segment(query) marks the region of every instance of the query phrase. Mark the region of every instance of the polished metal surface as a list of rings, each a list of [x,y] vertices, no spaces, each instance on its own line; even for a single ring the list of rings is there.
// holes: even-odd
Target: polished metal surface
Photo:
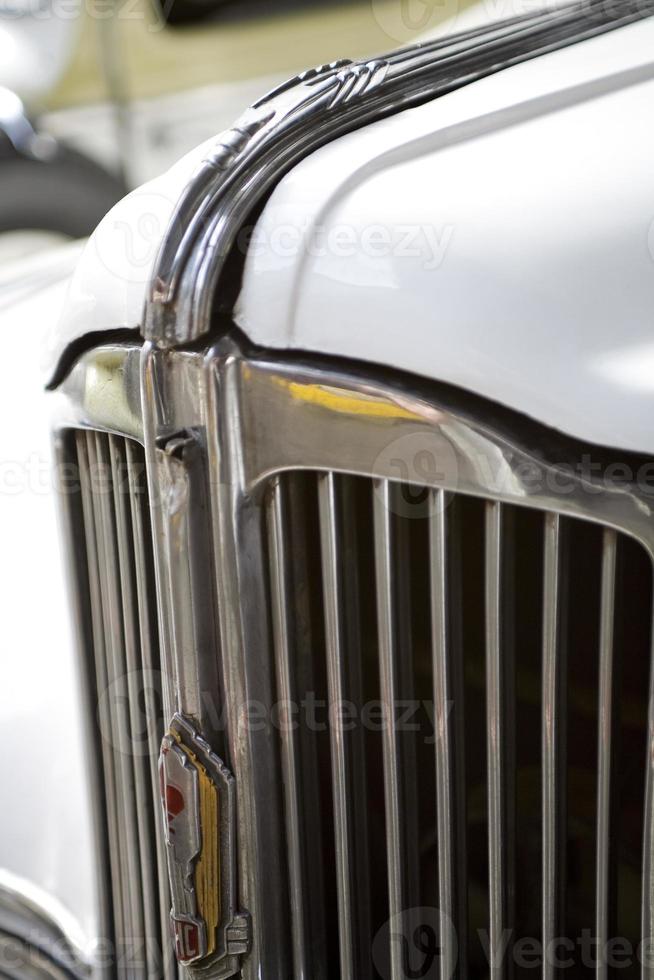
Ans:
[[[93,951],[84,949],[76,920],[51,896],[30,883],[0,868],[0,972],[24,980],[45,980],[50,977],[56,980],[86,980],[97,975],[93,962]]]
[[[294,685],[292,676],[291,627],[289,621],[290,594],[288,543],[290,536],[287,511],[286,493],[279,480],[272,483],[268,504],[269,543],[271,558],[271,591],[277,682],[280,698],[287,710],[282,736],[282,776],[284,785],[291,906],[291,926],[293,946],[293,962],[295,975],[303,980],[310,976],[307,965],[306,903],[300,831],[301,813],[299,796],[301,783],[298,734],[292,723],[290,709],[293,699]]]
[[[612,726],[613,636],[616,542],[629,537],[654,556],[653,498],[643,483],[610,480],[549,459],[547,431],[526,437],[519,421],[472,410],[450,392],[362,374],[350,368],[244,355],[228,337],[207,351],[161,351],[148,342],[141,352],[141,400],[138,404],[119,389],[133,377],[128,369],[116,371],[115,405],[133,404],[129,426],[143,432],[154,537],[166,716],[187,716],[234,773],[236,804],[233,859],[239,910],[250,914],[251,944],[244,930],[232,965],[245,979],[324,976],[329,961],[339,976],[365,977],[372,967],[360,958],[370,925],[363,923],[367,881],[353,868],[367,833],[362,816],[376,816],[365,790],[355,797],[359,764],[354,741],[333,723],[328,732],[328,787],[333,864],[320,867],[321,812],[307,786],[316,765],[296,728],[251,723],[250,708],[298,701],[312,687],[298,669],[311,657],[322,661],[329,705],[351,697],[350,667],[365,640],[385,711],[379,751],[383,780],[383,833],[364,849],[368,871],[383,867],[388,920],[395,925],[415,898],[415,865],[421,862],[413,833],[416,762],[395,721],[395,710],[405,691],[407,594],[412,573],[401,487],[426,489],[428,655],[435,710],[432,770],[435,790],[432,835],[438,857],[431,880],[441,912],[459,924],[466,880],[459,753],[465,733],[457,684],[458,639],[450,617],[457,601],[455,564],[462,533],[452,501],[477,500],[483,519],[478,546],[483,571],[485,743],[491,953],[501,951],[503,930],[513,925],[515,864],[515,736],[512,730],[515,664],[509,627],[515,590],[515,521],[518,510],[537,515],[543,548],[539,599],[542,610],[539,742],[542,746],[539,868],[544,938],[558,932],[562,889],[563,736],[566,715],[564,673],[565,527],[569,521],[604,529],[600,693],[596,874],[597,926],[608,935]],[[362,556],[354,499],[364,493],[368,520],[372,629],[356,606],[353,563]],[[76,400],[98,405],[93,393],[100,350],[79,363],[75,382],[61,393],[60,418],[88,417]],[[648,765],[643,878],[643,920],[651,923],[652,780]],[[462,970],[466,951],[444,930],[440,976]],[[310,591],[319,607],[317,638],[297,610]],[[86,501],[97,535],[121,520]],[[119,874],[113,884],[117,923],[132,901]],[[404,976],[399,943],[387,944],[389,976]],[[127,818],[118,795],[108,798],[108,830]],[[198,977],[228,976],[224,963],[191,968]],[[333,883],[333,920],[317,923],[330,913],[321,874]],[[118,604],[97,583],[95,600],[110,611]],[[80,435],[77,441],[98,455],[97,436]],[[110,645],[98,615],[98,649]],[[508,974],[501,955],[492,969],[495,978]],[[111,432],[117,429],[103,407],[97,414]],[[102,574],[107,555],[98,548],[96,578]],[[108,783],[123,781],[121,769],[109,767]],[[415,468],[415,459],[433,459],[435,466]],[[465,928],[455,935],[465,945]]]
[[[187,718],[175,714],[163,739],[159,763],[161,786],[161,803],[172,899],[171,921],[177,958],[181,965],[204,970],[211,960],[211,976],[231,976],[238,968],[238,957],[249,950],[249,923],[246,916],[238,914],[235,890],[235,789],[233,776]]]
[[[510,925],[506,915],[506,901],[508,888],[506,856],[508,841],[506,822],[506,810],[504,718],[506,707],[502,700],[504,692],[502,626],[502,552],[503,522],[502,504],[493,502],[486,505],[486,623],[488,758],[488,776],[489,886],[491,979],[497,980],[504,975],[501,952],[504,929]]]
[[[562,885],[559,853],[563,843],[560,832],[562,808],[564,804],[561,791],[560,727],[563,720],[560,716],[560,690],[563,665],[560,638],[561,592],[561,519],[554,513],[545,518],[544,543],[542,714],[542,746],[543,854],[542,864],[543,942],[546,946],[559,936],[559,896]],[[548,961],[544,973],[546,977],[554,978],[554,965]]]
[[[463,922],[457,918],[456,891],[464,886],[464,882],[456,881],[457,867],[456,847],[463,843],[456,836],[456,801],[453,735],[453,721],[449,712],[462,710],[452,682],[453,658],[460,653],[453,646],[448,617],[448,591],[450,583],[448,552],[448,503],[445,491],[432,488],[429,499],[431,516],[429,521],[430,539],[430,585],[435,726],[436,814],[438,853],[438,899],[440,912],[447,916],[463,930]],[[445,930],[441,937],[440,973],[442,980],[448,980],[453,976],[457,961],[457,950],[451,933]]]
[[[612,731],[613,727],[614,645],[617,539],[614,530],[605,530],[603,542],[600,628],[599,684],[598,778],[597,797],[597,828],[596,915],[595,934],[598,940],[600,953],[597,972],[598,978],[605,978],[609,975],[606,954],[609,941],[613,938],[610,923],[611,798],[612,792]]]
[[[124,646],[124,658],[121,668],[127,682],[128,717],[131,733],[139,732],[141,725],[141,640],[143,629],[140,622],[135,554],[135,535],[132,522],[132,512],[136,505],[133,495],[136,488],[133,453],[134,447],[129,447],[124,439],[110,435],[108,439],[111,473],[112,501],[107,498],[107,504],[113,507],[117,545]],[[124,760],[132,769],[127,778],[133,780],[133,811],[130,832],[136,829],[137,839],[131,841],[130,859],[138,863],[138,872],[133,876],[132,889],[141,891],[142,928],[146,937],[156,937],[158,932],[158,894],[155,869],[156,857],[152,844],[152,829],[154,821],[151,791],[151,764],[147,754]],[[127,454],[131,454],[129,467]]]
[[[79,470],[80,488],[86,556],[86,572],[88,576],[88,597],[91,609],[92,646],[94,659],[95,689],[91,695],[93,704],[99,692],[108,689],[107,660],[104,648],[104,632],[102,624],[100,581],[100,568],[96,541],[91,466],[91,442],[94,436],[81,432],[76,437],[76,459]],[[110,852],[116,856],[120,853],[114,764],[110,752],[101,747],[100,752],[104,775],[103,781],[105,813]],[[114,860],[111,866],[111,890],[115,935],[123,935],[125,928],[125,909],[119,873]],[[97,702],[98,718],[102,731],[111,731],[108,701],[101,699]]]
[[[160,668],[158,650],[156,646],[157,628],[157,614],[152,586],[151,553],[151,522],[145,494],[146,487],[143,470],[142,452],[132,440],[125,440],[124,445],[128,471],[128,485],[133,537],[136,602],[135,611],[138,627],[138,642],[140,646],[141,666],[145,676],[154,678]],[[145,862],[154,860],[146,852],[153,847],[156,878],[157,899],[152,898],[152,902],[159,910],[158,928],[152,925],[152,935],[159,935],[165,940],[169,932],[169,916],[168,905],[169,885],[166,869],[165,845],[162,825],[154,811],[151,818],[154,829],[154,842],[151,836],[152,830],[145,827],[140,829],[141,847]],[[159,750],[159,733],[155,724],[147,724],[146,752],[141,766],[149,775],[149,803],[143,803],[149,813],[158,798],[160,790],[157,767],[151,763],[157,759]],[[146,718],[152,720],[158,716],[157,693],[154,684],[144,684],[142,705]],[[174,976],[172,957],[164,941],[162,945],[162,970],[165,980]],[[138,697],[135,692],[130,691],[130,702]]]
[[[342,572],[343,559],[341,503],[334,473],[321,477],[319,491],[323,578],[327,652],[328,696],[331,704],[343,704],[346,700],[346,683],[344,674],[348,647],[347,625],[344,619],[350,600],[345,593],[346,585]],[[350,788],[350,761],[348,756],[349,744],[341,723],[334,721],[330,727],[335,830],[338,879],[340,969],[343,980],[351,980],[357,975],[353,933],[354,912],[353,887],[354,861],[354,842],[351,828],[353,800]]]
[[[114,503],[110,496],[113,486],[110,474],[109,439],[100,433],[88,433],[87,440],[92,480],[100,481],[100,492],[93,492],[93,514],[98,562],[99,604],[98,612],[104,633],[103,647],[107,668],[107,689],[99,691],[99,696],[108,698],[109,732],[109,749],[113,762],[120,878],[125,926],[124,938],[129,958],[135,957],[134,969],[137,976],[141,972],[137,964],[143,953],[142,949],[130,948],[131,942],[140,943],[145,936],[141,897],[142,888],[137,833],[136,805],[132,762],[124,736],[126,719],[121,716],[119,704],[114,692],[127,674],[125,651],[125,637],[121,605],[122,583],[116,573],[119,569]],[[128,976],[126,965],[122,971]]]
[[[97,712],[101,760],[116,957],[113,967],[117,976],[172,977],[169,946],[168,889],[160,829],[156,761],[158,753],[155,693],[157,682],[156,632],[153,623],[149,520],[147,515],[145,474],[141,449],[123,437],[91,430],[77,430],[69,455],[79,468],[80,514],[83,548],[77,557],[80,588],[87,587],[90,626],[88,656],[92,657],[95,691],[91,696]]]
[[[617,8],[600,0],[584,0],[556,10],[514,18],[496,25],[409,48],[366,62],[339,61],[304,72],[261,99],[229,131],[223,134],[198,170],[175,209],[154,268],[144,315],[144,336],[163,347],[195,340],[209,332],[212,310],[223,270],[241,227],[277,180],[304,156],[343,133],[462,86],[504,68],[653,14],[652,0],[624,0]]]
[[[397,643],[397,616],[395,546],[392,524],[393,507],[391,497],[393,490],[391,482],[385,480],[379,482],[375,505],[375,552],[376,564],[379,642],[380,682],[381,699],[384,707],[383,750],[386,827],[387,841],[386,845],[390,920],[397,921],[405,908],[405,865],[402,845],[403,835],[402,825],[404,808],[401,793],[400,752],[396,727],[396,704],[399,699],[397,687],[398,658]],[[391,980],[400,980],[403,976],[402,950],[399,942],[391,946]]]

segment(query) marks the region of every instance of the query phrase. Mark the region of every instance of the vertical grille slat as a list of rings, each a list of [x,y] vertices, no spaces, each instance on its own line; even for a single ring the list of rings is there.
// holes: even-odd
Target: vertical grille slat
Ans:
[[[542,713],[542,805],[543,811],[542,912],[543,948],[547,949],[552,940],[560,935],[561,919],[560,893],[562,888],[560,851],[563,846],[561,830],[564,801],[562,790],[561,728],[564,723],[561,711],[562,673],[566,667],[562,657],[561,628],[562,522],[557,514],[546,514],[544,526]],[[546,959],[543,972],[544,980],[552,980],[555,971],[551,957]]]
[[[384,708],[383,733],[383,758],[389,904],[389,918],[392,923],[397,923],[405,907],[405,881],[404,876],[401,780],[400,764],[401,751],[397,729],[395,709],[398,699],[398,669],[396,647],[397,641],[396,568],[393,560],[394,550],[392,485],[387,481],[379,481],[375,488],[374,509],[376,580],[377,595],[381,700]],[[403,973],[402,950],[400,943],[391,943],[390,962],[392,980],[401,980]]]
[[[504,683],[504,650],[502,630],[503,532],[504,519],[503,504],[489,501],[486,505],[486,644],[488,756],[488,841],[490,973],[492,980],[500,980],[504,977],[503,934],[509,924],[507,920],[507,897],[509,888],[507,855],[509,844],[507,832],[505,748],[504,725],[505,700]]]
[[[149,784],[150,809],[154,828],[154,858],[158,899],[153,896],[153,903],[158,915],[158,929],[151,933],[153,946],[160,945],[160,953],[156,950],[165,980],[174,980],[176,973],[173,950],[168,940],[170,930],[168,874],[162,823],[159,818],[160,796],[159,780],[157,764],[163,725],[159,722],[161,689],[158,658],[155,646],[157,631],[156,609],[150,589],[155,576],[152,565],[145,465],[135,444],[129,440],[124,441],[134,555],[134,566],[140,659],[144,677],[143,691],[144,707],[147,736],[147,752],[143,761]]]
[[[612,879],[611,871],[612,843],[611,839],[613,727],[614,647],[616,588],[617,536],[615,532],[607,529],[603,534],[600,609],[599,671],[598,777],[597,784],[597,843],[596,894],[596,934],[599,951],[597,973],[599,978],[606,978],[608,974],[606,958],[603,952],[613,933],[611,924],[612,912]]]
[[[150,757],[142,752],[140,737],[142,723],[140,697],[141,691],[149,679],[145,677],[140,652],[141,632],[138,621],[139,609],[136,584],[134,534],[132,526],[132,513],[128,493],[130,482],[124,440],[110,435],[108,441],[111,466],[111,478],[116,529],[124,644],[122,665],[126,674],[132,769],[134,788],[133,809],[135,810],[141,885],[144,935],[146,945],[143,951],[147,977],[158,977],[161,970],[160,953],[153,941],[158,933],[157,911],[158,897],[155,873],[156,856],[153,849],[152,830],[155,815],[154,804],[151,794]]]
[[[444,490],[432,490],[429,495],[430,583],[434,702],[436,786],[436,817],[438,860],[438,906],[441,913],[449,917],[456,929],[456,937],[447,929],[441,937],[440,972],[442,980],[450,980],[457,970],[457,955],[464,957],[466,931],[465,892],[465,867],[460,860],[465,847],[464,829],[461,825],[462,817],[460,788],[457,784],[462,775],[462,762],[457,766],[456,739],[455,721],[457,713],[461,713],[463,693],[461,684],[457,684],[455,658],[461,656],[461,650],[455,647],[450,620],[450,558],[448,546],[449,528],[448,496]],[[460,967],[458,975],[466,975]]]
[[[644,819],[643,836],[641,899],[641,933],[643,937],[654,936],[654,590],[651,596],[650,647],[647,723],[645,754]],[[640,972],[642,980],[650,980],[654,975],[654,969],[647,963],[643,961]]]
[[[80,431],[76,436],[76,458],[78,466],[86,548],[86,560],[90,605],[90,615],[93,639],[94,666],[97,692],[106,691],[108,687],[108,679],[100,582],[101,576],[97,546],[92,485],[93,481],[92,464],[95,454],[90,435]],[[110,854],[115,855],[120,853],[118,802],[114,764],[111,748],[102,737],[102,733],[111,732],[111,721],[108,699],[100,697],[98,701],[98,719],[100,727],[101,753],[103,766],[106,812]],[[111,861],[110,872],[115,928],[118,935],[124,935],[129,914],[123,896],[123,884],[117,862]]]
[[[341,518],[335,474],[329,474],[320,478],[319,493],[328,685],[330,705],[344,704],[346,692],[344,675],[347,626],[342,619],[347,603],[344,595],[341,571]],[[344,733],[339,727],[338,719],[333,718],[330,725],[335,834],[338,888],[338,912],[341,977],[345,980],[353,980],[356,974],[354,959],[352,874],[353,861],[348,762],[348,748]]]
[[[289,879],[291,890],[291,926],[295,971],[297,978],[310,978],[307,960],[308,939],[305,921],[306,901],[300,829],[301,813],[299,794],[302,786],[300,769],[298,737],[289,720],[282,730],[282,774],[284,783]],[[272,484],[268,505],[268,523],[271,560],[272,614],[275,639],[278,692],[281,702],[290,706],[294,702],[296,688],[292,675],[291,628],[289,621],[290,593],[288,558],[286,545],[289,539],[286,488],[279,479]]]

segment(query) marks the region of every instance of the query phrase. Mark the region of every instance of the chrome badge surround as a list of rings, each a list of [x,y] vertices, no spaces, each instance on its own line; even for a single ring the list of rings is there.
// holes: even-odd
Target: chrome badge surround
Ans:
[[[181,715],[175,714],[163,739],[159,763],[164,829],[172,900],[171,929],[178,961],[184,966],[192,966],[212,956],[215,969],[211,976],[229,976],[236,968],[235,958],[247,951],[249,931],[247,917],[236,912],[233,854],[235,826],[234,778],[208,744]]]

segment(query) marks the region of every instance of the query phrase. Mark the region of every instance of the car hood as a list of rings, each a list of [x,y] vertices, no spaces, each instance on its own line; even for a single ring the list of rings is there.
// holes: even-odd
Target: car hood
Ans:
[[[249,248],[234,319],[251,341],[266,347],[345,357],[398,368],[473,391],[583,440],[646,452],[654,450],[648,419],[654,373],[651,321],[654,304],[654,188],[651,181],[654,140],[649,118],[654,88],[654,18],[531,60],[340,138],[307,157],[280,181],[258,219]],[[71,283],[69,300],[55,339],[58,352],[84,335],[121,328],[139,330],[154,262],[179,196],[215,140],[192,152],[165,175],[128,196],[108,214],[89,241]]]
[[[243,286],[234,317],[251,341],[263,346],[342,356],[399,369],[453,384],[519,411],[584,441],[646,452],[654,451],[654,434],[649,420],[654,393],[654,184],[654,134],[649,123],[654,92],[654,18],[511,68],[450,94],[339,139],[308,157],[280,182],[259,219],[247,257]]]

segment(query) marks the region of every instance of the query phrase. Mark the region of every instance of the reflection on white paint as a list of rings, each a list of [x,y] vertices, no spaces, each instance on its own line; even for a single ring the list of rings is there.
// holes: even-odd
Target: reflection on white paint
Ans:
[[[654,392],[654,342],[603,353],[590,362],[589,368],[590,372],[615,385],[631,391],[635,389],[642,392]]]

